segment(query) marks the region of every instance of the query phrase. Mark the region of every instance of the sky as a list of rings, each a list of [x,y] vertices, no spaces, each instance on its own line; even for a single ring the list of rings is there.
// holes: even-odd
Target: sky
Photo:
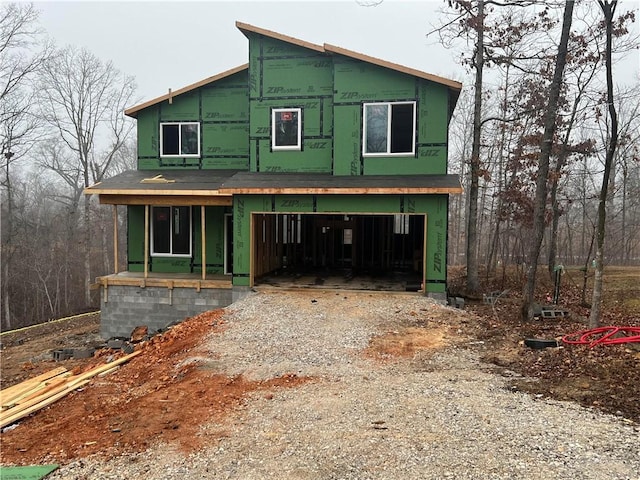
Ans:
[[[457,53],[441,46],[435,38],[427,38],[426,34],[438,20],[437,10],[445,4],[441,0],[427,1],[385,0],[377,6],[363,6],[366,0],[316,1],[236,1],[181,2],[35,2],[43,27],[59,47],[70,44],[86,48],[104,61],[111,60],[119,70],[135,77],[139,102],[151,99],[211,76],[248,62],[248,40],[234,25],[238,21],[318,44],[328,43],[430,73],[463,81],[466,73],[456,60]]]
[[[169,88],[175,90],[248,62],[248,41],[234,25],[238,21],[318,44],[327,43],[434,74],[460,81],[468,87],[474,80],[459,62],[460,51],[444,49],[435,36],[426,37],[441,20],[439,12],[445,5],[444,0],[366,0],[228,1],[169,2],[165,1],[83,1],[66,2],[52,1],[35,2],[42,26],[59,47],[69,44],[86,48],[103,61],[111,60],[117,69],[136,78],[138,103],[166,94]],[[627,57],[619,73],[625,84],[640,77],[640,53],[634,52]],[[619,8],[640,8],[640,0],[625,0]],[[635,33],[640,35],[640,17],[634,25]],[[597,6],[595,0],[587,0]]]

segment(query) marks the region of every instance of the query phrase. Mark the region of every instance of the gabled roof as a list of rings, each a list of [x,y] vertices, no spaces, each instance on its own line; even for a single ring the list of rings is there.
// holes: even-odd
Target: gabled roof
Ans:
[[[246,32],[252,32],[323,53],[342,55],[393,70],[437,83],[442,84],[459,93],[462,88],[462,83],[415,69],[380,59],[326,43],[321,46],[272,31],[241,22],[236,22],[236,27],[246,35]]]
[[[209,77],[197,82],[172,92],[171,90],[166,94],[125,110],[125,114],[131,117],[136,118],[139,111],[151,106],[185,93],[230,76],[237,73],[248,69],[248,64],[243,64],[243,65],[236,67],[216,75]]]
[[[341,55],[393,70],[447,86],[454,96],[454,106],[462,88],[462,83],[415,69],[366,55],[340,47],[328,44],[319,45],[276,32],[240,22],[236,22],[236,26],[245,36],[248,31],[322,53]],[[171,90],[166,94],[125,110],[125,114],[131,117],[136,118],[139,111],[195,89],[222,79],[249,68],[247,63],[239,66],[182,88],[173,92]]]

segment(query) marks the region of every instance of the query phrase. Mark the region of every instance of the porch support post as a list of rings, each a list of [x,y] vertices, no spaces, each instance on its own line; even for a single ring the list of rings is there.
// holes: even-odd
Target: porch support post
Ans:
[[[205,216],[205,206],[201,204],[201,243],[202,271],[202,280],[206,280],[206,239]]]
[[[426,284],[427,278],[426,271],[427,273],[427,236],[428,230],[427,226],[428,220],[428,215],[424,215],[424,230],[423,235],[424,239],[423,244],[423,263],[422,286],[422,293],[426,295],[427,293],[427,288]]]
[[[113,233],[114,239],[113,238],[114,252],[114,272],[116,275],[119,271],[118,245],[118,219],[117,206],[115,203],[113,206],[113,211],[114,229]]]
[[[145,216],[144,239],[144,279],[148,278],[148,268],[149,246],[149,205],[145,205]]]

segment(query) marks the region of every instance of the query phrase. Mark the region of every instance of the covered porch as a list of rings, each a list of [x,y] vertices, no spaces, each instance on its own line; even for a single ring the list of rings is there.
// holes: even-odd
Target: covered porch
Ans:
[[[115,269],[112,273],[97,278],[94,287],[101,291],[101,335],[106,338],[129,336],[135,327],[145,325],[151,333],[165,328],[171,324],[207,310],[223,307],[233,302],[232,277],[226,273],[226,255],[224,261],[224,268],[218,245],[222,238],[222,230],[226,228],[224,211],[232,206],[232,195],[219,193],[219,186],[236,171],[129,171],[87,188],[85,194],[97,194],[100,204],[113,205],[113,253]],[[117,239],[119,235],[118,210],[123,205],[127,210],[127,268],[121,271]],[[181,243],[178,254],[173,250],[163,253],[173,237],[177,219],[172,213],[179,208],[188,215],[187,221],[179,226],[189,233],[185,237],[187,243]],[[169,226],[169,240],[159,247],[158,237],[154,235],[153,212],[160,212],[166,217],[165,225]],[[218,266],[213,267],[210,258],[217,253]]]

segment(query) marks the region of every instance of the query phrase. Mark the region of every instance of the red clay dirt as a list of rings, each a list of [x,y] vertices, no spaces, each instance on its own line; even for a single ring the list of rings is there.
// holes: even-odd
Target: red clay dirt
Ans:
[[[163,441],[175,444],[185,452],[191,452],[225,435],[224,431],[200,431],[201,420],[221,418],[241,405],[246,395],[256,391],[264,391],[267,399],[273,389],[294,387],[310,380],[291,374],[262,382],[248,381],[239,376],[231,378],[199,367],[197,362],[184,361],[198,352],[193,348],[206,335],[224,328],[221,310],[204,313],[183,322],[139,347],[143,352],[108,376],[96,378],[82,390],[72,393],[52,405],[21,421],[17,428],[3,432],[0,463],[21,465],[68,461],[75,458],[96,454],[112,456],[125,452],[143,452],[151,443]],[[112,356],[111,351],[105,350],[76,370],[84,371],[105,362],[105,356]]]

